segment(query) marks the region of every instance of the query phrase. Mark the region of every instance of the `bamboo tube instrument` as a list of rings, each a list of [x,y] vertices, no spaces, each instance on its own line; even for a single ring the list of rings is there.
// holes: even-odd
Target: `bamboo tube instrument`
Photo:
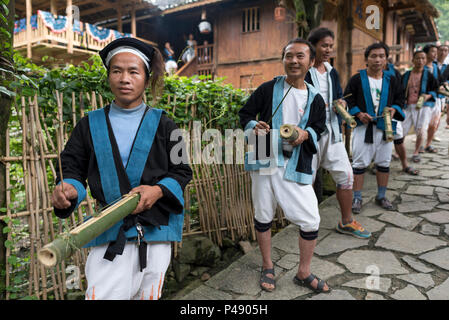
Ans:
[[[86,244],[110,228],[129,214],[134,211],[140,199],[140,194],[137,193],[133,194],[128,194],[124,196],[118,201],[111,205],[106,207],[97,215],[91,218],[72,230],[68,234],[64,234],[53,241],[45,245],[42,249],[37,252],[38,259],[44,266],[49,268],[54,266],[70,256],[78,249],[80,249]]]
[[[392,142],[394,138],[393,135],[392,123],[391,118],[390,108],[385,108],[383,111],[383,115],[385,127],[386,141],[388,142]]]
[[[354,117],[349,114],[346,109],[344,105],[341,101],[337,100],[334,100],[333,102],[333,106],[334,106],[337,112],[343,119],[352,129],[356,127],[357,126],[357,122],[355,121]]]
[[[449,97],[449,92],[446,88],[445,86],[444,89],[440,89],[439,88],[438,93],[443,95],[447,97]]]
[[[294,141],[298,138],[299,134],[294,125],[289,124],[285,124],[280,127],[280,134],[282,138],[288,141]]]
[[[424,95],[420,95],[420,96],[416,105],[416,109],[421,109],[425,101],[424,102],[425,98]]]

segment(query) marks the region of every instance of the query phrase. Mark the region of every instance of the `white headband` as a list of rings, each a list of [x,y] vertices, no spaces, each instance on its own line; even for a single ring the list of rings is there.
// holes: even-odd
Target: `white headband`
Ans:
[[[109,63],[113,56],[119,53],[126,52],[132,53],[139,57],[144,63],[149,73],[151,69],[149,65],[149,61],[148,57],[144,55],[141,51],[133,47],[127,46],[120,46],[110,51],[107,56],[106,61],[106,65],[108,68],[109,64]]]

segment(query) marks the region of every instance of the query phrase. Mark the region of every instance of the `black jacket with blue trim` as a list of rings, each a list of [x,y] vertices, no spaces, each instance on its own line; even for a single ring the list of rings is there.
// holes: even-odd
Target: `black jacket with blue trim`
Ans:
[[[102,207],[107,204],[102,189],[100,176],[89,126],[89,119],[86,115],[76,125],[61,155],[63,178],[78,180],[86,189],[86,178],[92,195]],[[155,185],[164,178],[172,178],[177,181],[183,190],[192,178],[192,171],[189,165],[183,161],[179,164],[174,164],[170,158],[170,152],[175,145],[182,143],[181,138],[170,142],[170,135],[177,127],[173,120],[162,114],[150,152],[141,179],[141,185]],[[149,224],[156,226],[163,225],[168,225],[169,213],[182,214],[183,206],[171,192],[164,185],[159,185],[163,192],[163,197],[157,201],[151,209],[138,213],[145,217]],[[126,194],[132,189],[121,159],[120,154],[109,119],[106,117],[110,141],[120,186],[120,191],[122,195]],[[67,209],[55,209],[55,214],[61,218],[68,218],[77,205],[76,201]],[[57,176],[56,183],[60,183],[59,166],[57,166]],[[109,111],[109,106],[105,107],[106,115]]]

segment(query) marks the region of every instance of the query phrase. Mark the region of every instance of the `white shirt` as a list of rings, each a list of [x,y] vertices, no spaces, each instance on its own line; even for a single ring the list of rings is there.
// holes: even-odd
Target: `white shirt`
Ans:
[[[326,106],[326,122],[330,124],[330,118],[329,97],[329,89],[328,76],[328,72],[321,73],[317,71],[317,76],[319,83],[321,96],[322,96]]]
[[[444,64],[449,64],[449,54],[445,59],[443,63]]]
[[[283,124],[291,124],[297,126],[299,123],[304,113],[304,110],[307,104],[308,94],[308,89],[302,90],[292,87],[287,95],[285,96],[286,93],[291,86],[284,80],[284,94],[285,98],[282,104]],[[286,141],[283,141],[283,149],[291,151],[293,147]]]
[[[376,114],[380,103],[380,99],[382,86],[382,78],[380,79],[375,79],[371,77],[368,77],[369,81],[370,91],[371,89],[371,95],[373,103],[375,115]]]

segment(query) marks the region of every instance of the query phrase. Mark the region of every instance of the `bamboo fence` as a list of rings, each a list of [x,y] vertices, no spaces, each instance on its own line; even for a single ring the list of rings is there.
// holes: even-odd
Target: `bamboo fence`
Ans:
[[[75,265],[80,272],[77,289],[83,290],[84,267],[89,249],[80,249],[70,258],[53,268],[45,269],[36,259],[38,250],[48,243],[54,240],[57,235],[67,232],[80,224],[86,216],[91,215],[95,209],[95,200],[88,195],[75,212],[65,221],[54,217],[51,202],[51,193],[54,187],[54,181],[49,181],[49,175],[56,178],[55,163],[69,135],[67,128],[73,128],[78,120],[89,110],[93,110],[106,105],[101,96],[94,93],[72,93],[71,102],[71,120],[62,122],[63,108],[63,93],[56,92],[58,111],[51,128],[46,124],[43,111],[39,108],[37,97],[27,99],[22,97],[20,105],[15,105],[15,111],[20,120],[22,144],[22,155],[10,156],[10,131],[6,136],[7,153],[0,160],[6,164],[6,212],[0,218],[8,218],[8,226],[11,230],[7,236],[7,240],[12,240],[13,225],[11,219],[20,219],[22,225],[26,227],[29,234],[25,246],[30,255],[29,265],[21,268],[28,268],[27,294],[43,300],[51,299],[63,300],[71,277],[67,277],[68,268]],[[195,235],[205,235],[220,246],[224,237],[228,237],[233,240],[256,239],[253,221],[253,209],[251,199],[251,184],[249,174],[243,170],[243,164],[199,164],[192,164],[193,178],[184,191],[185,205],[185,220],[183,237]],[[18,211],[11,207],[11,193],[14,188],[10,183],[11,163],[22,167],[26,201],[26,210]],[[7,248],[6,287],[13,285],[11,276],[17,266],[12,266],[8,259],[18,247]],[[278,207],[276,219],[280,225],[284,226],[286,222],[280,209]],[[188,112],[196,113],[196,104],[189,103],[187,96]],[[193,141],[186,141],[190,147],[190,160],[193,152]],[[182,243],[173,246],[175,256]],[[185,126],[187,132],[193,129],[190,123]],[[89,102],[86,110],[82,109],[85,101]],[[176,101],[177,97],[172,95],[168,100]],[[11,299],[9,290],[5,299]]]

